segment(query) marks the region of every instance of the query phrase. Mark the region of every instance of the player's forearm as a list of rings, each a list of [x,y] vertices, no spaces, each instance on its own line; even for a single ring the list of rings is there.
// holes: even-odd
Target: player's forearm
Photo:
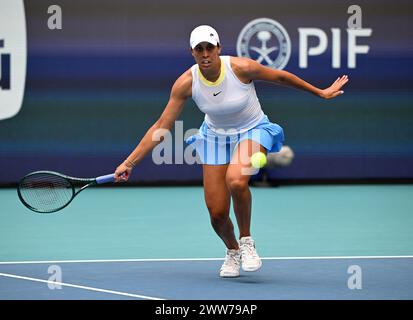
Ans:
[[[301,90],[306,91],[315,95],[321,97],[322,93],[322,90],[314,86],[293,74],[286,71],[280,71],[280,74],[277,82],[281,84]]]
[[[146,133],[137,146],[132,152],[125,160],[127,166],[135,166],[151,151],[163,140],[162,131],[166,130],[170,131],[172,126],[168,123],[162,122],[159,119]]]

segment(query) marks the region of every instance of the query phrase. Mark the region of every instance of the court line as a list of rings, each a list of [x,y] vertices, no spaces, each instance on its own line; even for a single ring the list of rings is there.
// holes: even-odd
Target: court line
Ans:
[[[99,292],[112,294],[137,298],[151,300],[165,300],[165,299],[154,297],[134,294],[117,291],[103,289],[85,286],[76,285],[67,283],[46,280],[16,275],[4,273],[0,273],[0,276],[11,278],[13,278],[23,280],[27,280],[37,282],[48,283],[52,284],[56,286],[57,285],[69,287],[86,290]]]
[[[35,261],[8,261],[0,262],[0,265],[15,264],[41,264],[64,263],[84,263],[129,262],[162,262],[185,261],[221,261],[225,258],[156,258],[152,259],[113,259],[79,260],[61,260],[41,261],[43,260]],[[262,260],[318,260],[341,259],[396,259],[413,258],[413,255],[401,255],[397,256],[318,256],[312,257],[308,256],[300,257],[261,257]]]

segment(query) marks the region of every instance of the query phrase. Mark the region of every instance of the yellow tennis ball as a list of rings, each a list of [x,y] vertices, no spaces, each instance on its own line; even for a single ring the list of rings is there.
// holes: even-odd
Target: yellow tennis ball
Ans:
[[[262,152],[255,152],[251,157],[251,165],[255,168],[261,168],[265,166],[267,162],[267,160],[266,155]]]

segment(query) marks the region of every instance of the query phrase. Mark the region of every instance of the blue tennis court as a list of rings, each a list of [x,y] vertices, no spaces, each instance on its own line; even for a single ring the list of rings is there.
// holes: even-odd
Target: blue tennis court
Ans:
[[[59,214],[43,215],[31,213],[18,202],[16,191],[12,189],[1,189],[0,196],[2,205],[0,235],[0,299],[128,299],[207,300],[352,299],[413,299],[413,237],[411,231],[413,224],[411,196],[413,189],[410,185],[350,185],[346,186],[283,186],[276,188],[252,188],[254,198],[252,231],[257,243],[257,250],[263,258],[263,267],[257,272],[242,272],[238,279],[221,279],[218,274],[225,253],[224,248],[210,226],[208,214],[203,202],[203,191],[201,187],[176,187],[96,188],[86,191]],[[277,206],[268,205],[271,198]]]

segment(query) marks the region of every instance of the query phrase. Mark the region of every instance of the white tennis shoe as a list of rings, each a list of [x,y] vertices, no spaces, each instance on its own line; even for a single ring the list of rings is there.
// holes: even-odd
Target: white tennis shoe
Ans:
[[[242,237],[240,240],[240,251],[241,255],[242,269],[249,272],[256,271],[261,268],[262,264],[262,262],[256,251],[255,244],[254,240],[249,236],[250,237]]]
[[[240,254],[240,250],[232,249],[227,249],[226,254],[225,260],[220,270],[220,277],[238,277],[240,274],[240,261],[241,257]]]

